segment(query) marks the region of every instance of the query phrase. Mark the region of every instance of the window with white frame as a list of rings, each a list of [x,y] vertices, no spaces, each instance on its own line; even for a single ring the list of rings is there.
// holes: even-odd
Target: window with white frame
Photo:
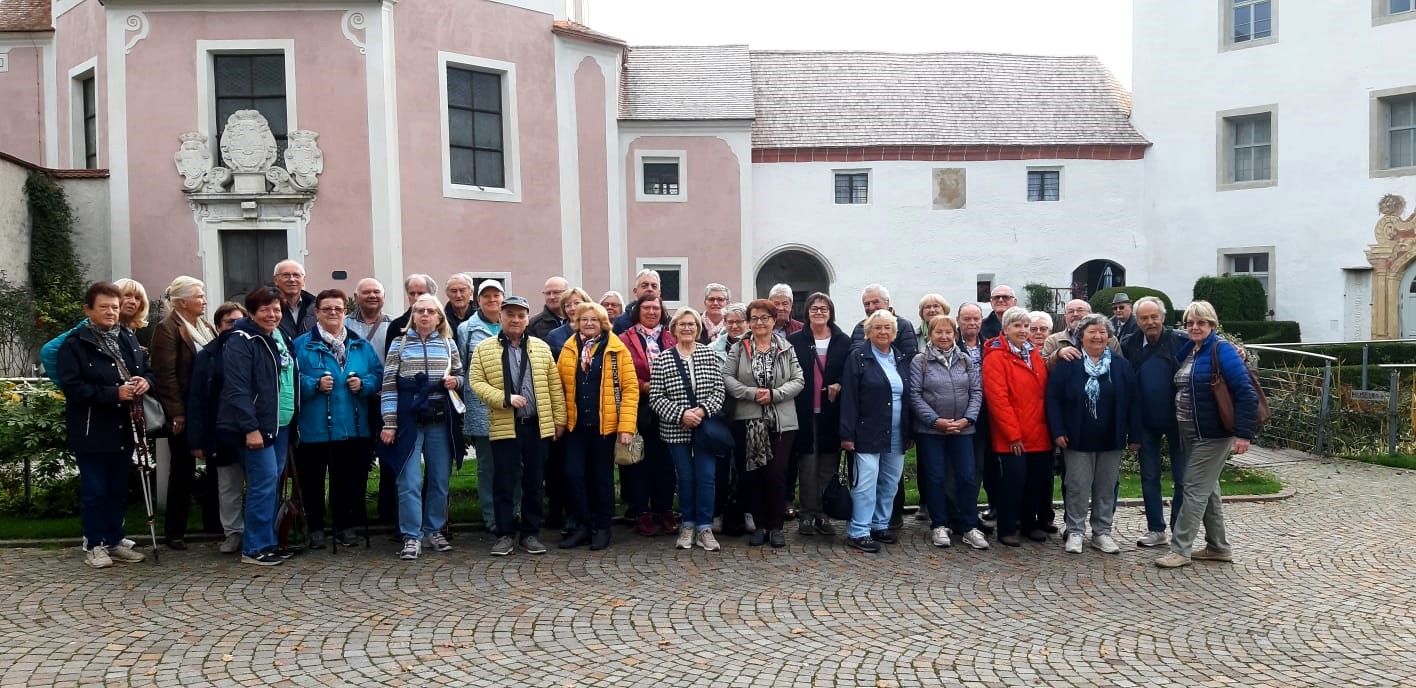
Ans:
[[[1416,8],[1416,0],[1384,0],[1387,5],[1387,15],[1395,15],[1411,12]]]
[[[660,281],[660,294],[667,307],[676,308],[686,304],[684,288],[687,278],[687,258],[679,258],[642,258],[638,261],[636,273],[645,269],[655,270],[659,275]]]
[[[645,158],[641,167],[643,183],[643,194],[648,195],[679,195],[680,189],[680,169],[678,159]]]
[[[70,167],[94,169],[100,165],[98,154],[97,90],[96,73],[97,58],[93,58],[69,70],[69,105]]]
[[[495,280],[501,284],[503,288],[503,295],[507,295],[512,294],[511,272],[487,271],[466,271],[461,273],[471,278],[473,285],[474,303],[481,287],[484,282],[491,280]]]
[[[91,73],[81,80],[79,86],[82,120],[84,169],[96,169],[98,165],[97,138],[97,114],[96,83],[95,76]]]
[[[634,149],[634,180],[632,184],[634,197],[637,202],[660,202],[677,203],[686,202],[689,190],[688,179],[688,156],[685,150]]]
[[[442,171],[444,196],[450,198],[517,202],[521,200],[520,186],[515,67],[512,63],[439,51],[440,124],[442,131]]]
[[[1385,134],[1386,168],[1403,168],[1416,166],[1416,93],[1402,97],[1383,99],[1386,129]]]
[[[834,175],[834,195],[836,204],[867,204],[869,199],[869,171],[837,171]]]
[[[1273,145],[1272,126],[1273,120],[1271,111],[1224,118],[1226,171],[1225,182],[1232,184],[1273,181],[1274,177],[1273,170]]]
[[[1267,307],[1271,313],[1275,307],[1275,255],[1273,246],[1255,246],[1247,247],[1223,248],[1219,250],[1219,274],[1230,276],[1247,276],[1255,278],[1262,285],[1267,296]]]
[[[1239,44],[1267,38],[1273,36],[1273,0],[1232,0],[1231,31],[1230,35],[1232,43]]]
[[[1027,175],[1027,197],[1029,202],[1040,201],[1060,201],[1061,171],[1054,169],[1040,170],[1028,170]]]
[[[236,54],[215,54],[211,55],[216,121],[215,137],[217,166],[224,165],[220,151],[220,137],[230,116],[239,110],[256,110],[266,118],[277,145],[277,160],[281,160],[288,141],[286,74],[286,59],[283,53],[240,53]]]

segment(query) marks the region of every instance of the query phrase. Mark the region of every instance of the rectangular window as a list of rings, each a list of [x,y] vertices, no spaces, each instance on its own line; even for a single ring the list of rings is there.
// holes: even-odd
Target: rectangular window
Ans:
[[[284,54],[216,54],[212,56],[215,93],[217,165],[224,165],[220,152],[220,137],[230,116],[240,110],[256,110],[266,118],[277,145],[277,161],[283,160],[283,153],[287,145],[288,136],[286,78],[286,64]]]
[[[1233,0],[1233,27],[1232,42],[1239,43],[1270,37],[1272,33],[1272,0]]]
[[[868,204],[868,194],[869,176],[868,172],[848,173],[837,172],[835,176],[835,204]]]
[[[88,169],[98,168],[97,136],[97,111],[95,82],[95,77],[91,74],[80,81],[81,102],[83,122],[83,149],[84,167]]]
[[[680,191],[680,175],[679,162],[675,160],[645,160],[642,167],[643,191],[644,195],[678,195]]]
[[[1229,119],[1231,142],[1231,182],[1241,182],[1272,180],[1271,148],[1271,116],[1265,113],[1253,116],[1233,118]]]
[[[667,308],[673,309],[685,305],[688,294],[684,292],[684,285],[688,284],[687,275],[688,258],[682,257],[642,257],[637,259],[635,273],[647,269],[656,271],[659,275],[661,290],[661,296]]]
[[[1387,156],[1388,168],[1416,167],[1416,95],[1400,98],[1386,99],[1387,119]]]
[[[1060,201],[1060,171],[1045,170],[1043,171],[1031,171],[1027,172],[1028,188],[1028,201]]]
[[[503,134],[502,75],[456,67],[447,66],[447,107],[451,177],[453,184],[492,188],[505,188],[505,151]]]
[[[1413,0],[1389,0],[1388,13],[1393,15],[1413,11]]]
[[[1268,253],[1252,253],[1248,254],[1229,254],[1229,274],[1234,275],[1247,275],[1257,279],[1263,284],[1266,294],[1269,290],[1269,278],[1270,270]]]

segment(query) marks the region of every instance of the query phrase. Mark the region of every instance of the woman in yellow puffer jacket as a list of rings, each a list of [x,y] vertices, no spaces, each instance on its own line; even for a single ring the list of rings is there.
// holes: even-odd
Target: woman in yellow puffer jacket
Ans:
[[[608,314],[600,304],[584,303],[575,309],[570,325],[576,332],[559,352],[558,367],[566,398],[570,431],[567,436],[565,463],[568,509],[579,526],[559,543],[559,548],[574,548],[589,542],[591,551],[608,547],[610,521],[614,506],[613,459],[615,444],[629,445],[636,431],[639,391],[637,375],[627,347],[612,332]]]

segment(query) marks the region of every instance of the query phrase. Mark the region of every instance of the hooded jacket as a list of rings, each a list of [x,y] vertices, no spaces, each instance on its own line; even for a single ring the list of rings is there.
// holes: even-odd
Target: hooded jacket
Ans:
[[[131,452],[136,447],[131,419],[133,402],[119,401],[118,388],[126,382],[116,361],[98,339],[99,335],[90,327],[82,326],[69,334],[59,348],[57,363],[61,389],[65,396],[65,417],[68,449],[76,453]],[[142,376],[151,384],[152,378],[145,355],[132,332],[120,326],[115,326],[118,331],[118,347],[129,376]]]
[[[1002,335],[987,341],[984,346],[982,382],[990,420],[989,426],[993,451],[1002,454],[1011,453],[1011,443],[1022,442],[1024,453],[1049,452],[1053,445],[1047,424],[1045,405],[1048,371],[1040,354],[1035,348],[1029,351],[1031,366],[1011,350],[1009,342]]]
[[[267,334],[250,318],[244,318],[233,326],[222,353],[223,385],[218,410],[216,426],[218,443],[244,447],[246,434],[258,430],[266,447],[273,444],[278,430],[280,353],[274,336],[283,336],[278,328],[273,335]]]

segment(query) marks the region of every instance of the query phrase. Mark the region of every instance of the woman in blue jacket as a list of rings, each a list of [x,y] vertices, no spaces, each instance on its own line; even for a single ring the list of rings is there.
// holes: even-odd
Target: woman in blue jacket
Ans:
[[[885,308],[868,315],[863,325],[866,341],[856,346],[848,357],[842,377],[840,428],[841,449],[855,452],[855,478],[852,490],[852,517],[845,536],[850,547],[869,553],[880,552],[880,543],[893,544],[898,541],[888,528],[895,495],[903,470],[904,453],[910,446],[908,415],[905,399],[905,387],[908,376],[909,355],[892,346],[896,332],[896,317]]]
[[[367,402],[379,394],[383,366],[369,343],[345,326],[346,295],[338,289],[328,289],[316,295],[316,326],[295,340],[296,363],[299,373],[302,404],[297,418],[300,442],[295,454],[310,533],[310,549],[323,549],[325,524],[325,475],[328,468],[333,535],[340,546],[352,547],[358,544],[352,530],[360,518],[372,447]]]
[[[1059,357],[1049,377],[1045,405],[1050,435],[1064,457],[1065,551],[1074,554],[1082,553],[1088,507],[1091,512],[1091,546],[1105,553],[1119,553],[1112,531],[1121,456],[1129,435],[1133,443],[1138,441],[1135,376],[1129,362],[1107,348],[1113,334],[1110,322],[1102,314],[1090,314],[1077,323],[1076,330],[1083,355],[1075,359]]]
[[[1220,493],[1219,476],[1230,453],[1241,454],[1247,451],[1256,431],[1258,398],[1242,356],[1235,347],[1215,334],[1219,324],[1214,308],[1207,301],[1195,301],[1185,309],[1184,325],[1190,339],[1179,350],[1180,369],[1176,374],[1176,415],[1188,460],[1183,488],[1184,500],[1174,526],[1170,552],[1154,560],[1160,568],[1174,568],[1189,565],[1192,559],[1232,562],[1231,548],[1225,533]],[[1222,375],[1233,398],[1233,428],[1226,427],[1220,416],[1212,384],[1215,374]],[[1206,547],[1192,551],[1192,545],[1202,521],[1205,527]]]

